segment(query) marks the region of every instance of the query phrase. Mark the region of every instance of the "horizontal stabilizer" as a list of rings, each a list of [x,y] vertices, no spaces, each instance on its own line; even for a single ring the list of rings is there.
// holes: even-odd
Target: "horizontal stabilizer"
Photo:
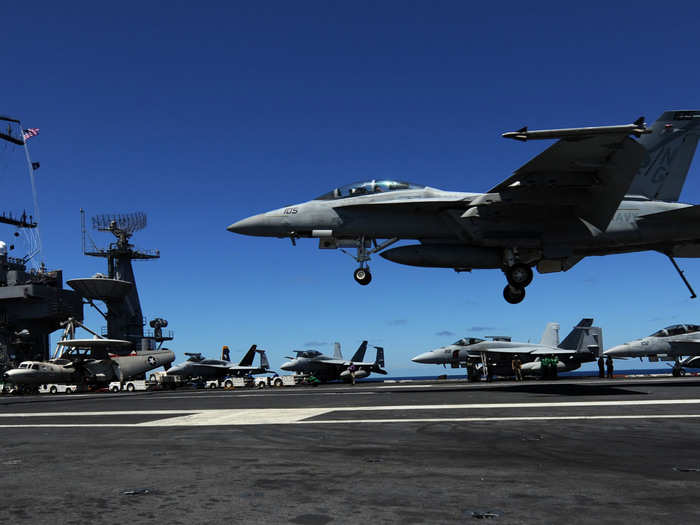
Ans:
[[[662,212],[642,216],[638,219],[645,221],[656,222],[671,222],[700,220],[700,205],[693,205]]]

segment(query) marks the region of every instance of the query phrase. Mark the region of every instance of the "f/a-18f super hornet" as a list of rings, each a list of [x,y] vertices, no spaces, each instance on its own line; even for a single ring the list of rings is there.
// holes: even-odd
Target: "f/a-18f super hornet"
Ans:
[[[533,343],[513,342],[509,337],[493,336],[491,341],[477,338],[463,338],[451,345],[420,354],[411,360],[418,363],[451,365],[452,368],[467,367],[469,379],[477,379],[480,374],[489,377],[493,375],[513,376],[512,359],[517,355],[522,361],[522,372],[527,373],[541,373],[541,358],[551,356],[558,357],[557,372],[576,370],[582,363],[594,361],[602,347],[602,329],[592,326],[593,319],[585,318],[580,321],[563,341],[559,342],[559,323],[548,323],[544,331],[539,344]]]
[[[641,358],[646,357],[653,361],[660,359],[667,361],[676,361],[672,371],[673,376],[684,375],[684,367],[697,368],[700,364],[696,358],[700,355],[700,325],[688,324],[676,324],[657,331],[646,337],[621,344],[605,351],[603,355],[615,358],[637,357]],[[683,360],[684,356],[688,359]]]
[[[243,377],[249,375],[262,374],[268,372],[270,367],[265,350],[257,349],[257,345],[252,345],[237,365],[228,359],[228,347],[224,346],[222,350],[222,360],[204,358],[201,353],[185,353],[190,359],[169,369],[166,374],[192,378],[197,377],[220,380],[226,377]],[[253,364],[256,353],[260,355],[260,363],[258,367]]]
[[[367,261],[377,252],[390,261],[413,266],[451,268],[459,272],[475,269],[502,269],[508,282],[503,293],[509,303],[521,302],[533,277],[533,267],[540,273],[567,271],[585,257],[653,250],[668,256],[694,298],[695,295],[673,257],[700,257],[700,207],[677,202],[700,136],[700,111],[667,111],[649,129],[642,118],[628,125],[531,131],[525,128],[502,135],[517,140],[560,139],[486,193],[455,192],[390,180],[373,180],[339,187],[312,200],[243,219],[227,227],[230,232],[255,236],[288,237],[295,243],[298,238],[318,237],[321,249],[356,248],[356,255],[350,254],[360,265],[353,275],[358,283],[366,286],[372,280]],[[421,242],[382,250],[406,238]]]
[[[384,352],[382,347],[376,346],[377,354],[374,362],[365,362],[364,359],[368,341],[363,341],[357,351],[349,361],[342,358],[339,343],[335,343],[334,357],[327,356],[316,350],[295,350],[296,357],[286,357],[289,361],[281,365],[282,370],[306,374],[312,374],[323,382],[340,379],[346,381],[351,381],[353,371],[350,367],[354,365],[355,380],[367,377],[372,373],[386,375],[384,359]]]

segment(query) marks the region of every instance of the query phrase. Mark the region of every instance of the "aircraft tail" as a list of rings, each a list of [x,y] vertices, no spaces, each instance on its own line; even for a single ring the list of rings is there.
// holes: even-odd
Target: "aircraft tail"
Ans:
[[[228,346],[224,345],[222,348],[221,360],[228,361],[230,361],[230,350]]]
[[[384,349],[383,347],[375,346],[377,352],[375,361],[375,365],[380,368],[384,368],[385,364],[384,355]]]
[[[358,349],[351,359],[352,362],[362,362],[364,359],[368,341],[363,341]]]
[[[254,343],[243,357],[239,363],[239,366],[252,366],[257,347]]]
[[[339,342],[335,342],[334,345],[334,353],[333,355],[334,359],[343,359],[341,351],[341,346]]]
[[[678,201],[683,186],[693,158],[700,135],[700,110],[666,111],[650,127],[653,133],[642,135],[638,141],[645,147],[647,153],[640,169],[633,180],[627,193],[631,195],[641,195],[653,200]]]
[[[260,358],[260,368],[263,369],[267,370],[271,367],[270,366],[265,350],[254,350],[259,354]]]
[[[539,344],[553,347],[557,347],[559,344],[559,333],[560,325],[557,323],[548,323],[544,331],[541,340]]]
[[[603,351],[603,340],[601,328],[592,326],[593,319],[589,318],[584,318],[567,336],[558,348],[569,350],[574,350],[578,353],[591,353],[597,356]]]

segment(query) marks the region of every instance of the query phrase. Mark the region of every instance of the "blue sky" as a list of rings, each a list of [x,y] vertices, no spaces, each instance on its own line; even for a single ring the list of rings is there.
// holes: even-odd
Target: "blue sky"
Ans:
[[[507,334],[521,340],[538,340],[547,321],[561,322],[563,336],[581,317],[594,316],[608,347],[677,322],[698,322],[698,300],[692,301],[665,256],[646,253],[586,259],[566,274],[537,275],[522,305],[507,305],[501,297],[504,279],[498,270],[458,274],[450,270],[403,267],[376,257],[371,264],[374,280],[366,289],[352,280],[353,261],[340,252],[319,251],[315,242],[249,238],[230,234],[224,227],[245,216],[309,199],[350,181],[390,177],[458,191],[486,191],[548,145],[505,141],[499,134],[521,127],[542,128],[629,123],[644,114],[650,123],[666,109],[700,109],[697,26],[700,7],[694,2],[676,2],[666,7],[635,2],[585,4],[504,2],[474,6],[467,2],[122,2],[108,6],[96,2],[33,2],[3,6],[2,113],[20,117],[26,127],[41,127],[41,134],[29,142],[33,159],[41,162],[38,185],[45,262],[71,278],[106,270],[103,260],[82,256],[79,208],[89,214],[146,210],[150,226],[134,238],[138,246],[161,249],[162,260],[134,263],[145,315],[167,317],[177,337],[171,346],[179,355],[196,350],[213,357],[225,343],[238,355],[254,343],[266,349],[275,368],[292,349],[314,346],[329,352],[337,339],[348,355],[365,338],[386,348],[387,366],[393,375],[438,373],[438,367],[411,364],[409,357],[467,335]],[[26,175],[1,172],[5,209],[31,208],[31,196]],[[700,164],[696,159],[681,197],[684,202],[700,203]],[[700,289],[700,260],[679,260],[691,281]],[[103,321],[89,314],[88,323],[99,327]],[[109,240],[94,232],[98,245]]]

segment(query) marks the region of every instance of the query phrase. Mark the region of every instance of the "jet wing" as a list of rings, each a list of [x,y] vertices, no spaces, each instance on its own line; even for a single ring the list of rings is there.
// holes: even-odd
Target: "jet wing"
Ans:
[[[486,201],[502,203],[507,217],[511,207],[512,220],[521,217],[527,221],[529,208],[540,207],[558,214],[582,219],[600,230],[605,230],[626,193],[646,154],[645,147],[627,136],[628,132],[623,131],[618,134],[614,133],[587,136],[583,134],[563,138],[514,172],[512,176],[493,188],[485,195]],[[512,204],[529,205],[516,207]]]

